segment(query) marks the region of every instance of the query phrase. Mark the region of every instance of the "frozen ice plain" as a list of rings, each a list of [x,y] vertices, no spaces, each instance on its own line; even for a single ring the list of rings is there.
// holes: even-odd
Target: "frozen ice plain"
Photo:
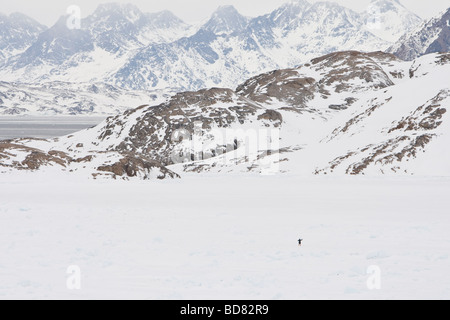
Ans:
[[[266,176],[252,175],[190,175],[181,180],[149,181],[87,181],[79,177],[59,175],[51,178],[42,173],[17,173],[3,176],[0,182],[0,299],[288,299],[450,299],[450,259],[449,178],[402,177],[317,177],[294,175]],[[68,290],[66,269],[73,264],[81,268],[81,290]],[[381,290],[369,290],[367,270],[372,265],[381,269]],[[305,240],[302,248],[296,246],[299,235]]]

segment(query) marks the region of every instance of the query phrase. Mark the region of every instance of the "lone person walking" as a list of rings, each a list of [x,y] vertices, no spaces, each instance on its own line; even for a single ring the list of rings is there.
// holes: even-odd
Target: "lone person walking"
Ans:
[[[302,243],[303,239],[299,239],[298,242],[299,242],[299,246],[302,246]]]

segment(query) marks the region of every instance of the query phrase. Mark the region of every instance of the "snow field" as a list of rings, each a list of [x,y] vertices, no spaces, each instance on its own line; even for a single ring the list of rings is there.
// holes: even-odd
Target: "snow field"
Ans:
[[[187,176],[182,181],[140,182],[87,181],[72,177],[43,179],[37,174],[5,175],[0,184],[0,223],[3,227],[0,237],[0,299],[26,298],[39,299],[57,298],[68,299],[96,298],[159,299],[444,299],[450,298],[449,255],[450,242],[448,210],[450,203],[448,195],[450,181],[446,178],[361,178],[351,177],[317,178],[297,176]],[[66,269],[73,264],[81,268],[81,290],[68,290]],[[381,290],[368,290],[369,266],[378,266],[381,271]],[[303,248],[296,245],[299,237],[304,239]]]

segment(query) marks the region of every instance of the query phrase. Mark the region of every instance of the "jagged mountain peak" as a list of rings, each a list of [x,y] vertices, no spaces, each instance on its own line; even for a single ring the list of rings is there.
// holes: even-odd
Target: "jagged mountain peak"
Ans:
[[[152,28],[152,17],[148,16],[138,9],[135,5],[131,4],[108,3],[99,5],[93,14],[84,19],[83,23],[83,27],[89,31],[97,45],[108,52],[113,53],[122,53],[126,51],[130,48],[136,48],[142,45],[138,38],[143,29]]]
[[[164,10],[162,11],[161,11],[153,13],[149,13],[148,12],[147,17],[159,20],[167,19],[168,20],[176,20],[183,21],[180,19],[174,14],[170,11],[168,10]]]
[[[332,1],[319,1],[311,4],[312,7],[319,8],[325,8],[325,7],[334,9],[335,10],[342,11],[348,9],[346,10],[351,10],[346,7],[336,2]]]
[[[375,13],[375,11],[378,11],[378,13],[382,13],[392,11],[398,13],[402,11],[407,10],[400,2],[393,0],[372,0],[368,7],[367,11],[372,11],[372,13]]]
[[[1,16],[8,17],[10,21],[12,21],[22,23],[30,24],[44,28],[46,27],[32,18],[22,13],[16,12],[12,12],[14,13],[9,14],[9,16],[3,15]]]
[[[310,2],[303,0],[293,0],[286,3],[276,10],[270,14],[270,20],[276,25],[280,27],[288,27],[293,20],[299,19],[305,10],[311,6]]]
[[[431,53],[446,52],[450,51],[450,29],[449,25],[450,17],[450,7],[433,18],[425,22],[402,37],[392,46],[387,51],[395,54],[395,55],[404,60],[412,60],[425,54]]]
[[[305,0],[292,0],[288,2],[284,5],[297,6],[307,6],[312,4],[309,1]]]
[[[229,34],[243,30],[248,24],[248,19],[240,14],[234,6],[230,5],[226,5],[224,6],[220,6],[212,15],[210,19],[202,28],[203,29],[212,32],[216,34]]]
[[[281,9],[288,9],[299,8],[303,8],[311,6],[311,3],[305,0],[292,0],[283,4],[280,8]]]
[[[350,28],[355,29],[355,28],[360,29],[362,26],[362,20],[358,13],[335,2],[324,1],[314,3],[304,12],[302,19],[302,23],[306,22],[310,25],[319,25],[326,28],[328,27],[334,30]]]
[[[96,15],[102,15],[115,12],[115,13],[119,13],[126,14],[131,13],[142,14],[141,10],[135,5],[130,3],[125,4],[113,2],[108,3],[100,4],[96,9],[93,14]]]
[[[403,8],[403,4],[398,0],[371,0],[370,2],[371,4],[378,3],[382,3],[388,5],[397,5],[395,4],[402,6]]]
[[[0,14],[0,65],[1,65],[13,56],[21,53],[27,49],[38,38],[39,34],[46,30],[48,28],[35,20],[21,13],[13,13],[9,15]]]
[[[422,19],[414,13],[405,7],[397,0],[373,0],[362,15],[367,29],[378,37],[392,43],[398,40],[403,35],[419,25],[422,21]]]
[[[398,5],[402,7],[404,7],[400,0],[371,0],[370,2],[371,4],[378,3],[382,3],[388,5],[394,5],[392,6]]]
[[[50,28],[41,33],[35,42],[22,54],[18,58],[14,68],[18,69],[32,65],[35,66],[42,65],[46,63],[53,65],[58,65],[67,59],[78,53],[93,50],[93,45],[92,40],[89,34],[86,30],[72,29],[68,29],[67,24],[68,16],[65,15],[60,17],[56,23]]]
[[[222,5],[217,8],[213,14],[213,17],[222,16],[229,16],[240,15],[237,9],[232,5]]]
[[[156,28],[170,28],[180,26],[185,26],[187,25],[184,21],[168,10],[158,12],[154,13],[148,13],[147,12],[146,17],[150,24]]]
[[[0,14],[0,24],[2,27],[4,29],[12,26],[17,27],[30,27],[35,28],[38,30],[42,31],[47,28],[47,27],[38,22],[32,18],[24,14],[17,12],[15,12],[8,15],[1,13]]]
[[[321,2],[316,2],[311,5],[307,10],[307,14],[313,13],[321,16],[328,17],[334,20],[340,18],[347,18],[352,17],[352,19],[357,18],[358,14],[354,11],[335,2],[327,1],[319,1]]]
[[[388,12],[394,12],[401,15],[405,15],[405,14],[414,16],[419,17],[407,8],[398,0],[372,0],[369,5],[365,11],[365,12],[369,12],[373,14],[379,13],[382,14]]]
[[[90,24],[99,25],[106,23],[110,24],[116,22],[124,23],[124,22],[133,24],[135,23],[144,17],[144,13],[136,6],[132,4],[108,3],[104,4],[100,4],[91,16],[86,19]]]

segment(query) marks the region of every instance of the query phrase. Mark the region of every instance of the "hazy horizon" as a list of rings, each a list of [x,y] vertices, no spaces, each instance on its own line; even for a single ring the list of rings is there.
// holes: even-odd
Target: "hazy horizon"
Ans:
[[[136,5],[142,12],[157,12],[165,10],[170,11],[187,23],[194,24],[202,21],[208,19],[211,15],[219,6],[226,5],[233,5],[242,14],[246,16],[253,17],[263,15],[272,11],[279,7],[284,3],[291,2],[284,0],[249,0],[244,2],[235,0],[195,0],[187,2],[182,0],[167,0],[163,2],[139,0],[117,0],[113,1],[97,0],[92,1],[82,0],[75,1],[71,0],[30,2],[27,0],[18,0],[3,4],[0,12],[8,15],[15,12],[19,12],[24,14],[49,27],[53,25],[61,16],[65,14],[68,7],[75,4],[81,8],[81,13],[83,18],[93,13],[96,8],[101,4],[114,2],[119,3],[130,3]],[[399,0],[404,6],[422,18],[428,19],[436,15],[440,12],[448,8],[448,0],[433,0],[429,1],[409,0]],[[372,0],[336,0],[334,1],[357,12],[364,11],[369,5]],[[315,0],[307,0],[312,3],[321,1]],[[47,9],[51,6],[52,10]]]

